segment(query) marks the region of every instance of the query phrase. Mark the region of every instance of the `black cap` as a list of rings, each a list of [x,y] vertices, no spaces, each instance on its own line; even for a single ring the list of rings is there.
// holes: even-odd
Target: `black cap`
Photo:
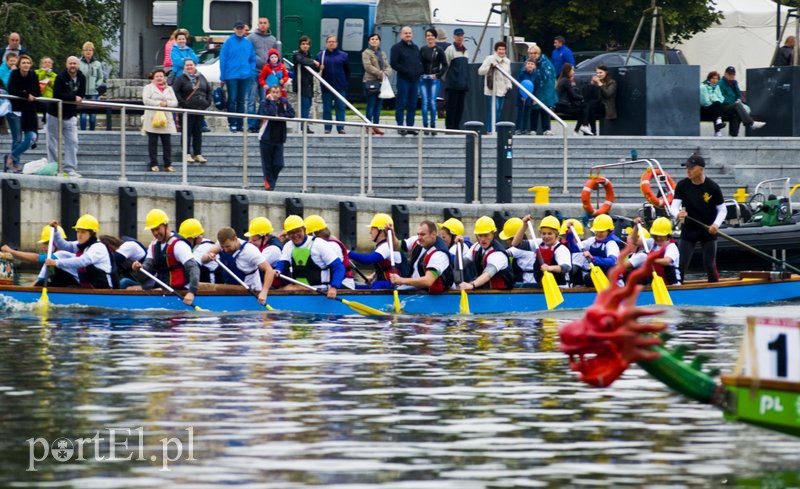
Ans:
[[[700,166],[705,168],[705,162],[704,158],[699,155],[694,154],[688,158],[681,166],[687,167]]]
[[[465,33],[464,29],[460,28],[456,28],[454,31],[453,35],[464,35]]]
[[[725,73],[729,73],[736,74],[736,70],[734,66],[729,66],[725,69]]]
[[[234,23],[234,29],[240,28],[244,28],[246,24],[245,23],[244,21],[240,20],[239,20]]]

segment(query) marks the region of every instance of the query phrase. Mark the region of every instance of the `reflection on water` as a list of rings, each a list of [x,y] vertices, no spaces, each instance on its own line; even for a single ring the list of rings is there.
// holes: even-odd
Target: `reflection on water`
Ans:
[[[281,314],[216,315],[132,314],[103,310],[53,309],[45,319],[35,311],[6,306],[0,342],[0,485],[51,486],[57,480],[76,487],[203,486],[234,484],[281,488],[329,486],[353,487],[446,488],[655,485],[704,486],[748,484],[782,487],[798,483],[800,440],[723,420],[717,409],[697,404],[671,392],[633,367],[611,389],[593,389],[578,382],[557,350],[557,326],[580,312],[559,312],[551,319],[517,317],[460,319],[404,318],[388,320]],[[675,336],[671,343],[685,343],[714,357],[714,366],[731,369],[738,346],[745,309],[686,309],[668,315]],[[60,438],[71,440],[74,453],[67,462],[43,454],[44,446]],[[116,430],[116,457],[132,459],[109,463],[108,429]],[[104,438],[83,443],[83,460],[77,460],[77,438]],[[797,316],[797,306],[768,309]],[[30,472],[30,444],[38,461]]]

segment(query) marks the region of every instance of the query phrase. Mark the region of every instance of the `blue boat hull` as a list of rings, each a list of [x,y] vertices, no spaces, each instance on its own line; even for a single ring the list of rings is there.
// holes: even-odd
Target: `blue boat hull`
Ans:
[[[785,280],[751,279],[742,280],[736,279],[724,280],[716,284],[701,282],[668,288],[675,306],[746,306],[800,298],[800,277]],[[134,310],[160,309],[175,310],[191,310],[173,295],[161,295],[160,291],[94,290],[48,288],[50,304],[65,306],[79,306]],[[512,291],[473,291],[468,294],[472,314],[526,313],[547,310],[544,294],[538,289],[516,289]],[[346,305],[318,294],[276,291],[269,294],[269,305],[276,310],[310,313],[348,315],[355,312]],[[400,297],[404,312],[410,314],[458,314],[460,293],[453,292],[437,295],[423,293],[401,292]],[[210,311],[223,312],[248,311],[263,311],[264,307],[259,305],[255,298],[242,290],[220,292],[202,291],[196,296],[195,304]],[[354,291],[341,291],[338,297],[358,302],[382,311],[392,312],[392,292]],[[565,300],[560,309],[586,308],[595,302],[596,293],[590,289],[564,289],[563,294]],[[0,286],[0,295],[25,303],[37,303],[41,296],[41,289],[37,287]],[[652,292],[645,288],[638,300],[639,305],[655,305]]]

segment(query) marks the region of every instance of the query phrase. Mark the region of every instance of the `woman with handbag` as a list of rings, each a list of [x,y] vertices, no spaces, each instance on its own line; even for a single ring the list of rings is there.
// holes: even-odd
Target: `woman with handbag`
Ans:
[[[38,122],[36,98],[40,96],[40,87],[37,76],[33,69],[33,61],[28,55],[22,54],[18,60],[18,68],[11,72],[8,87],[8,94],[25,99],[23,100],[14,99],[11,103],[13,111],[7,115],[8,124],[12,134],[12,148],[11,153],[6,155],[4,161],[4,172],[13,169],[13,173],[21,173],[22,169],[20,158],[37,140]]]
[[[148,137],[148,147],[150,171],[160,172],[157,159],[158,140],[161,139],[163,149],[164,169],[168,172],[175,172],[171,164],[171,148],[170,135],[176,133],[176,128],[172,117],[164,111],[154,110],[146,110],[143,117],[143,129]],[[166,75],[163,69],[158,68],[151,73],[150,78],[152,82],[143,88],[143,105],[153,107],[178,107],[178,101],[173,90],[166,82]]]
[[[205,110],[211,105],[211,88],[205,77],[197,71],[195,60],[185,59],[181,76],[177,77],[172,86],[178,100],[178,107],[197,110]],[[187,146],[191,152],[185,156],[187,162],[207,163],[207,159],[202,154],[202,127],[205,115],[199,114],[188,114],[186,133],[188,137]]]
[[[364,69],[364,75],[363,79],[366,97],[367,106],[366,111],[366,118],[376,124],[380,124],[380,116],[382,105],[382,100],[379,96],[381,91],[381,86],[384,79],[388,81],[388,77],[392,74],[386,54],[380,48],[381,38],[378,33],[373,33],[368,40],[369,47],[362,52],[362,62]],[[372,128],[373,134],[383,135],[385,133],[377,128]]]

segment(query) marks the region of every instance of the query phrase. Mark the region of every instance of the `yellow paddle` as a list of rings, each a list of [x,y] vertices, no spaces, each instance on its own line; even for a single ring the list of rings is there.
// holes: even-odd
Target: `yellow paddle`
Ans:
[[[44,275],[42,292],[39,301],[40,306],[46,307],[49,303],[49,298],[47,288],[49,277],[49,273],[50,267],[45,264],[45,271]],[[47,251],[46,259],[52,258],[53,250],[53,246],[54,236],[55,232],[58,232],[57,229],[51,226],[50,229],[50,233]]]
[[[336,297],[334,299],[346,305],[355,311],[363,315],[370,316],[387,316],[387,313],[361,303]],[[282,274],[280,274],[280,278],[285,281],[298,285],[314,292],[327,296],[325,292],[321,291],[310,285],[304,283]]]
[[[551,310],[563,303],[564,299],[560,289],[554,277],[550,271],[543,271],[542,283],[548,310]],[[529,220],[527,223],[529,232],[530,232],[537,257],[541,266],[545,265],[541,251],[538,244],[533,226]]]
[[[167,291],[174,295],[178,298],[183,302],[184,297],[181,295],[174,289],[162,281],[142,267],[138,270],[152,280],[161,287]],[[209,311],[206,309],[204,309],[193,303],[193,304],[188,305],[198,311]]]
[[[218,257],[215,257],[215,260],[219,266],[244,288],[252,295],[258,300],[258,294],[244,283],[237,275],[220,261]],[[275,311],[269,304],[264,304],[265,308],[269,311]]]
[[[663,278],[654,270],[652,273],[653,277],[651,284],[652,289],[656,303],[662,305],[673,305],[669,292]],[[642,236],[642,241],[645,253],[649,253],[650,251],[646,239]],[[641,235],[642,225],[637,223],[637,227],[639,230],[639,235]]]
[[[469,305],[469,301],[467,293],[465,289],[461,289],[461,292],[459,306],[459,314],[464,315],[469,315],[471,314]],[[461,282],[463,279],[463,243],[458,242],[457,247],[457,251],[458,255],[457,259],[460,275]]]
[[[590,276],[595,288],[598,293],[608,288],[610,284],[607,277],[600,267],[595,266],[591,261],[589,261],[590,267]],[[577,238],[577,234],[572,225],[569,225],[578,248],[582,251],[581,245]]]
[[[393,273],[397,272],[394,259],[393,234],[391,229],[386,229],[387,236],[387,240],[390,251],[390,261]],[[399,298],[399,295],[396,287],[393,286],[393,305],[395,313],[399,314],[402,313],[402,309]]]

